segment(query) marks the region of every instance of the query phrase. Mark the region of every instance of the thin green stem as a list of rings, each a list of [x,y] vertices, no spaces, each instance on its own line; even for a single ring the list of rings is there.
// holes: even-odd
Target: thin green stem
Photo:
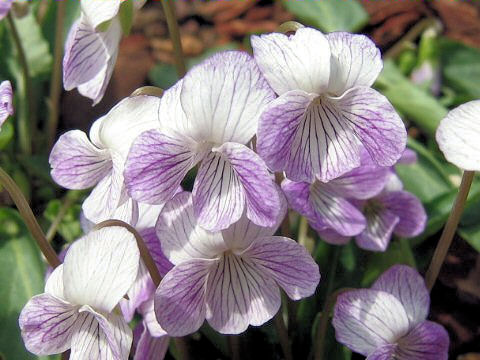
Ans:
[[[0,182],[7,191],[17,207],[26,225],[45,257],[48,263],[54,268],[61,264],[61,263],[56,254],[56,253],[47,240],[32,211],[27,201],[21,191],[13,180],[4,170],[0,168]]]
[[[50,149],[55,141],[58,123],[59,113],[59,101],[62,89],[62,66],[63,44],[63,30],[67,1],[57,1],[55,32],[54,59],[50,87],[49,108],[48,129],[48,148]]]
[[[32,152],[32,134],[36,127],[34,115],[34,100],[29,67],[23,46],[11,12],[7,16],[7,20],[10,27],[12,37],[16,47],[21,68],[22,67],[25,92],[25,96],[27,101],[26,110],[26,116],[18,116],[18,125],[19,141],[21,152],[25,155],[30,155]]]
[[[74,194],[78,194],[81,192],[75,192],[72,190],[67,193],[64,199],[60,208],[56,216],[48,229],[46,236],[48,242],[52,241],[63,219],[67,212],[77,199],[79,195],[71,195]]]
[[[293,356],[286,326],[283,317],[282,310],[281,308],[274,318],[274,324],[282,349],[284,356],[286,360],[293,360]]]
[[[334,248],[333,251],[331,263],[329,271],[329,275],[326,292],[325,295],[325,299],[327,299],[333,291],[333,289],[335,285],[335,280],[339,260],[342,248],[342,246],[339,246],[333,245]]]
[[[170,37],[173,45],[175,59],[177,72],[179,77],[183,77],[186,72],[186,67],[182,47],[179,29],[175,11],[174,2],[173,0],[162,0],[161,2],[164,12],[166,19]]]
[[[471,171],[464,171],[458,193],[449,216],[446,223],[434,253],[430,264],[425,276],[426,285],[430,291],[434,285],[454,237],[457,228],[466,202],[470,188],[474,178],[475,172]]]

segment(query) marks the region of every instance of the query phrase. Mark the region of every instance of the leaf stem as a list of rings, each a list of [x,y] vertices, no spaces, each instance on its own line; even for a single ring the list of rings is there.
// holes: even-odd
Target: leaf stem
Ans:
[[[18,123],[19,141],[21,152],[25,155],[30,155],[32,152],[32,134],[34,131],[36,126],[34,118],[34,100],[29,67],[23,46],[11,12],[7,16],[7,20],[10,26],[11,32],[17,51],[20,65],[23,71],[23,76],[26,100],[27,100],[26,109],[26,115],[18,117]]]
[[[0,167],[0,182],[7,191],[14,202],[27,227],[40,248],[50,266],[55,268],[62,263],[59,260],[56,253],[47,240],[32,211],[27,201],[21,191],[11,177]]]
[[[167,22],[170,38],[173,44],[174,53],[177,72],[180,78],[184,76],[186,72],[186,67],[182,47],[178,24],[176,17],[175,9],[173,0],[162,0],[161,2]]]
[[[53,67],[50,85],[49,110],[49,116],[47,125],[48,129],[48,149],[52,147],[55,140],[57,130],[59,114],[59,101],[62,89],[61,79],[62,81],[62,66],[63,44],[63,33],[64,21],[67,3],[65,0],[57,2],[55,32],[54,57]]]
[[[427,288],[431,291],[439,274],[441,268],[450,247],[461,217],[467,198],[470,188],[474,178],[475,172],[471,171],[464,171],[458,193],[449,216],[446,223],[434,253],[430,264],[425,276]]]

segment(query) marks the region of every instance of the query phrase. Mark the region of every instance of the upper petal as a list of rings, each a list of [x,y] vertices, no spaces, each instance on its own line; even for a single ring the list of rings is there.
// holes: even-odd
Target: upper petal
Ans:
[[[161,243],[161,247],[164,253],[172,263],[177,264],[190,259],[197,258],[211,259],[227,249],[222,237],[220,233],[214,233],[204,230],[198,223],[197,219],[194,214],[191,194],[187,192],[183,192],[176,195],[173,199],[166,203],[160,215],[156,226],[157,236]]]
[[[241,256],[250,259],[261,271],[264,275],[273,278],[279,286],[281,286],[289,297],[294,300],[298,300],[305,297],[311,296],[315,291],[320,280],[320,275],[318,266],[305,248],[293,240],[288,238],[276,236],[270,236],[257,239]]]
[[[441,122],[436,133],[436,139],[440,148],[447,160],[462,169],[472,171],[480,171],[480,143],[478,139],[480,135],[480,100],[475,100],[461,105],[450,111],[447,115]]]
[[[263,109],[273,98],[274,94],[261,73],[252,57],[245,52],[235,51],[228,51],[216,54],[190,70],[184,79],[181,92],[181,104],[188,120],[188,129],[185,133],[198,141],[208,141],[218,144],[231,141],[245,144],[253,137],[256,131],[259,117]]]
[[[326,35],[331,51],[331,70],[328,88],[329,92],[340,96],[347,90],[355,86],[371,86],[377,78],[383,67],[380,51],[370,39],[363,35],[352,34],[347,32],[334,32]]]
[[[69,348],[72,335],[72,330],[77,318],[77,308],[66,302],[56,297],[49,294],[41,294],[31,298],[22,310],[19,319],[19,325],[21,330],[21,334],[27,350],[37,355],[48,355],[61,353]]]
[[[13,101],[13,93],[10,81],[4,81],[0,83],[0,128],[5,121],[8,117],[14,114]],[[0,5],[0,20],[1,18],[1,13],[2,9],[1,9],[3,2]]]
[[[82,305],[89,305],[99,311],[110,312],[130,288],[137,275],[140,257],[135,238],[132,233],[122,227],[109,227],[91,232],[71,245],[64,261],[64,291],[66,299],[75,304]]]
[[[49,161],[51,168],[51,175],[55,182],[64,187],[71,189],[85,189],[93,186],[106,177],[110,173],[112,166],[112,162],[110,152],[105,149],[99,149],[89,141],[85,133],[79,130],[72,130],[62,135],[55,144],[50,154]]]
[[[406,336],[399,340],[399,344],[395,352],[395,359],[402,360],[412,360],[416,359],[429,360],[448,360],[449,336],[445,329],[440,325],[430,321],[424,321],[411,330]]]
[[[101,24],[114,18],[118,13],[120,8],[121,0],[81,0],[81,9],[86,19],[90,25],[94,28]]]
[[[424,280],[416,270],[410,267],[403,265],[395,265],[382,274],[373,285],[372,289],[384,291],[393,295],[402,303],[412,327],[426,319],[429,311],[430,300],[429,293],[425,285]]]
[[[409,323],[408,318],[402,305],[396,297],[386,292],[367,289],[348,291],[339,295],[335,306],[334,315],[332,323],[335,329],[337,340],[352,350],[366,356],[372,353],[376,348],[393,343],[408,332],[409,328]]]
[[[330,73],[330,47],[326,37],[320,31],[310,28],[299,28],[294,35],[289,35],[274,33],[258,36],[251,36],[251,42],[255,60],[272,88],[280,95],[292,90],[299,90],[319,94],[327,89]]]

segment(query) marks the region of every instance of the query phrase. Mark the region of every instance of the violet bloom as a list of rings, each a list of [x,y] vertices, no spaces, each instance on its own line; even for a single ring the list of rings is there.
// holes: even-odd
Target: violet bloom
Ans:
[[[480,100],[475,100],[461,105],[450,111],[447,115],[441,122],[436,133],[436,139],[441,150],[447,160],[463,170],[472,171],[480,171]]]
[[[9,12],[14,1],[15,0],[1,0],[0,3],[0,20],[1,20],[7,16]]]
[[[33,297],[25,306],[20,314],[19,323],[23,339],[28,350],[37,355],[48,355],[61,353],[71,348],[70,360],[87,359],[109,359],[128,360],[132,339],[132,332],[125,320],[113,310],[132,284],[137,274],[139,261],[139,253],[134,236],[123,227],[110,227],[91,232],[72,244],[66,254],[64,263],[56,268],[47,280],[44,293]]]
[[[422,278],[415,269],[402,265],[395,265],[380,276],[371,288],[344,292],[339,295],[335,307],[333,323],[336,333],[336,339],[353,351],[366,356],[368,360],[448,360],[449,336],[441,325],[426,320],[429,310],[430,300],[429,293]]]
[[[259,326],[272,318],[281,307],[280,286],[290,298],[296,300],[312,295],[316,288],[320,278],[318,266],[303,246],[288,238],[277,236],[272,236],[286,213],[286,207],[284,203],[275,225],[270,228],[259,227],[244,216],[237,222],[222,232],[208,232],[199,225],[194,213],[191,193],[184,192],[177,195],[165,205],[157,224],[157,234],[161,242],[164,253],[175,266],[163,279],[155,294],[155,312],[160,325],[172,336],[183,336],[197,331],[206,319],[213,328],[221,333],[236,334],[243,332],[250,325]]]
[[[279,97],[270,103],[260,119],[257,146],[258,152],[273,171],[285,171],[288,178],[294,181],[313,183],[316,179],[327,182],[359,166],[362,145],[378,165],[391,166],[397,161],[405,147],[407,138],[405,126],[392,106],[385,97],[370,87],[382,69],[381,53],[367,37],[343,32],[336,32],[325,35],[316,29],[300,28],[293,36],[276,33],[251,37],[255,60],[267,80]]]
[[[63,78],[65,90],[70,90],[77,88],[82,95],[92,99],[94,106],[102,99],[113,72],[118,53],[119,44],[123,34],[119,12],[122,0],[82,0],[80,4],[82,12],[80,17],[71,28],[65,44],[65,55],[63,61]],[[134,2],[131,11],[137,10],[143,6],[146,0],[125,0]]]
[[[14,114],[13,101],[13,93],[10,81],[4,81],[0,83],[0,128],[10,115],[11,116]]]
[[[246,208],[246,216],[257,225],[272,226],[277,216],[280,201],[272,178],[263,160],[247,145],[255,134],[259,117],[264,107],[273,99],[274,95],[252,58],[244,52],[230,51],[217,54],[191,69],[185,78],[164,93],[159,113],[161,129],[146,132],[138,137],[133,144],[126,163],[125,182],[130,196],[140,202],[156,204],[169,201],[189,170],[200,163],[193,189],[193,209],[200,225],[211,231],[223,230],[238,220]]]
[[[371,198],[382,191],[388,179],[389,169],[385,167],[380,167],[372,162],[368,154],[363,151],[362,166],[326,183],[317,180],[311,184],[304,182],[295,182],[285,179],[282,183],[282,188],[292,208],[308,219],[310,225],[315,229],[320,231],[326,228],[330,228],[342,236],[354,236],[364,231],[367,223],[364,215],[350,199],[362,200]]]
[[[122,100],[106,115],[95,122],[90,129],[90,139],[80,130],[69,131],[61,136],[53,148],[49,159],[52,177],[56,183],[69,189],[85,189],[94,187],[92,191],[82,206],[85,217],[92,222],[97,223],[112,217],[114,213],[120,206],[125,214],[120,218],[129,223],[135,214],[135,204],[128,196],[125,189],[123,177],[124,163],[131,144],[135,137],[144,131],[158,126],[158,119],[159,98],[151,96],[137,96]]]

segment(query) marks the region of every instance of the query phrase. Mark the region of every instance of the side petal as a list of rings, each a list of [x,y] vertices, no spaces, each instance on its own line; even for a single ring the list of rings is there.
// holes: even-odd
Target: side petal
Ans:
[[[446,159],[460,168],[464,170],[475,171],[480,171],[480,144],[478,140],[480,132],[480,100],[476,100],[465,103],[450,111],[447,115],[441,122],[436,132],[436,140]]]
[[[371,86],[377,78],[383,67],[380,51],[370,39],[363,35],[352,34],[347,32],[334,32],[326,35],[331,51],[331,72],[329,82],[328,91],[339,96],[349,89],[356,86]]]
[[[440,325],[430,321],[424,321],[418,325],[399,341],[398,349],[395,353],[396,359],[403,360],[419,359],[426,360],[448,360],[449,336],[445,329]]]
[[[430,301],[429,292],[425,285],[425,281],[415,269],[404,265],[394,265],[380,276],[373,285],[372,289],[384,291],[394,295],[402,304],[406,312],[412,327],[426,319],[429,311]]]
[[[120,8],[121,0],[111,0],[107,1],[103,0],[82,0],[81,3],[81,9],[87,20],[90,25],[95,28],[104,22],[108,21],[114,18],[118,13]]]
[[[4,81],[0,83],[0,128],[8,117],[14,114],[13,101],[13,93],[10,81]],[[1,13],[3,4],[3,1],[0,5],[0,20],[1,18]],[[8,0],[6,4],[9,4]]]
[[[319,94],[327,89],[330,73],[330,47],[326,37],[320,31],[310,28],[302,28],[297,30],[295,34],[290,36],[278,33],[274,33],[258,36],[251,36],[251,42],[255,60],[269,83],[276,93],[280,95],[292,90],[301,90]]]
[[[149,273],[142,261],[141,260],[139,267],[136,279],[135,280],[130,288],[127,293],[129,299],[121,299],[119,304],[122,311],[123,316],[127,322],[130,322],[133,318],[137,309],[146,301],[152,297],[156,289],[156,288],[152,281]]]
[[[156,232],[161,244],[161,248],[165,255],[172,263],[177,265],[185,261],[196,258],[211,259],[227,249],[222,237],[220,233],[214,233],[204,230],[198,223],[194,213],[191,194],[187,192],[183,192],[176,195],[173,199],[166,203],[159,217],[156,227]]]
[[[54,181],[65,188],[72,189],[85,189],[95,185],[107,176],[111,172],[112,166],[111,156],[109,151],[105,149],[99,149],[90,142],[85,133],[79,130],[72,130],[62,135],[55,144],[50,154],[49,162],[52,169],[51,174]]]
[[[108,227],[91,232],[71,245],[64,260],[64,291],[66,299],[73,303],[89,305],[99,311],[111,312],[133,283],[137,275],[140,258],[135,238],[129,231],[121,227]]]
[[[338,296],[334,311],[334,315],[332,323],[335,329],[337,342],[338,341],[352,350],[361,354],[367,356],[373,352],[379,347],[393,343],[399,338],[405,335],[409,329],[409,323],[408,318],[403,307],[396,297],[388,293],[380,291],[362,289],[342,293]]]
[[[314,217],[315,211],[312,205],[309,200],[310,194],[310,184],[305,182],[293,182],[288,179],[284,179],[281,185],[283,191],[287,199],[288,203],[291,208],[299,213],[304,216],[310,218]]]
[[[139,326],[142,326],[141,334],[136,346],[135,354],[134,355],[133,360],[149,360],[154,359],[163,360],[168,350],[170,340],[169,336],[154,337],[150,334],[148,329],[140,323]]]
[[[344,120],[349,124],[358,139],[363,145],[375,162],[381,166],[393,166],[402,155],[405,149],[407,137],[406,129],[401,119],[393,107],[385,97],[371,88],[358,86],[349,90],[337,99],[332,99]]]
[[[46,280],[45,289],[45,293],[46,293],[60,299],[64,299],[63,275],[63,264],[61,264],[54,269],[53,270]],[[66,256],[66,252],[62,255]]]
[[[394,230],[400,220],[399,217],[387,209],[383,208],[377,208],[375,203],[369,207],[368,202],[364,209],[364,213],[367,220],[367,226],[363,232],[356,236],[356,242],[358,246],[366,250],[375,251],[385,251],[387,248]]]
[[[409,192],[403,191],[396,191],[394,192],[387,192],[379,196],[379,199],[390,211],[398,216],[399,221],[394,230],[395,234],[404,237],[411,237],[419,235],[425,228],[427,220],[427,216],[424,207],[418,198]]]
[[[157,235],[155,227],[150,228],[146,229],[140,231],[140,234],[143,238],[144,242],[153,258],[162,277],[169,271],[173,268],[173,265],[168,259],[165,255],[162,249],[160,241]]]
[[[319,228],[316,227],[317,223],[310,223],[310,224],[317,232],[321,239],[330,244],[335,245],[344,245],[348,244],[351,238],[351,237],[342,236],[335,231],[327,227]]]
[[[278,285],[282,287],[291,299],[296,300],[310,296],[314,293],[320,280],[320,275],[318,266],[307,251],[303,246],[288,238],[276,236],[258,238],[247,251],[243,252],[242,257],[250,259],[262,272],[276,281]]]
[[[245,331],[250,324],[257,326],[261,325],[272,318],[277,312],[281,304],[280,292],[276,283],[251,260],[246,257],[229,254],[223,256],[219,262],[209,271],[207,287],[207,309],[206,318],[210,325],[219,332],[225,334],[237,334]]]
[[[205,320],[206,309],[205,300],[205,292],[208,274],[211,267],[215,264],[216,260],[193,259],[184,262],[174,267],[162,280],[155,294],[155,311],[158,321],[163,329],[165,329],[170,336],[185,336],[198,330]]]
[[[385,345],[378,348],[372,353],[367,356],[366,360],[388,360],[397,359],[395,358],[396,352],[396,350],[398,346],[397,344],[387,344],[389,345]]]
[[[323,224],[344,236],[353,236],[362,232],[365,228],[366,224],[366,220],[363,214],[353,205],[343,197],[337,195],[330,190],[329,183],[327,184],[317,181],[310,186],[310,194],[309,199],[315,212],[314,221]]]
[[[154,296],[153,296],[141,305],[139,309],[140,314],[143,316],[143,323],[147,328],[150,334],[154,337],[159,337],[167,335],[167,332],[162,328],[158,322],[154,309]]]
[[[181,182],[189,170],[201,159],[189,146],[183,139],[176,138],[165,135],[157,130],[150,130],[140,135],[133,143],[126,162],[124,176],[128,194],[137,201],[152,204],[161,204],[171,199],[176,192]]]
[[[20,331],[27,350],[37,355],[48,355],[61,353],[67,350],[70,346],[73,331],[72,331],[78,315],[77,308],[66,302],[56,297],[49,294],[41,294],[31,298],[20,313],[19,322]]]
[[[274,93],[262,75],[253,58],[245,52],[237,51],[225,51],[214,55],[191,69],[184,78],[180,97],[182,107],[189,121],[186,133],[197,141],[208,141],[218,144],[229,142],[247,144],[255,134],[257,129],[259,117],[265,107],[274,97]]]

